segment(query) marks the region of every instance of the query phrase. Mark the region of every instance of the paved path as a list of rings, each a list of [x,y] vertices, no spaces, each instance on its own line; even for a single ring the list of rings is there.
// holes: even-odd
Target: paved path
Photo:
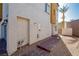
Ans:
[[[28,56],[71,56],[71,54],[61,39],[57,40],[58,39],[52,39],[54,42],[50,45],[53,45],[54,46],[51,52],[50,53],[37,47],[37,46],[40,42],[44,42],[45,43],[44,41],[48,39],[49,38],[42,40],[29,46],[25,46],[20,50],[19,50],[15,53],[12,55],[19,56],[17,55]],[[49,41],[48,43],[50,43]]]
[[[65,44],[66,46],[73,56],[79,56],[79,37],[73,37],[65,36],[61,36],[62,40]]]

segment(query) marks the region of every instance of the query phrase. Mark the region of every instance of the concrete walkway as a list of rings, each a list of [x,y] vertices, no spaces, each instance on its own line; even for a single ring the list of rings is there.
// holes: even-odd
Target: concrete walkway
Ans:
[[[50,37],[51,40],[48,42],[49,38],[46,38],[46,39],[40,41],[33,44],[29,46],[25,46],[20,50],[19,50],[12,55],[15,56],[19,56],[17,55],[24,56],[71,56],[71,54],[61,39],[56,39],[52,37]],[[50,53],[37,47],[38,44],[42,42],[45,43],[46,43],[46,40],[48,44],[49,42],[52,46],[52,49]],[[51,43],[50,43],[52,39],[53,42]]]
[[[75,37],[63,36],[60,35],[60,36],[62,39],[62,40],[70,52],[73,56],[79,56],[79,37]]]

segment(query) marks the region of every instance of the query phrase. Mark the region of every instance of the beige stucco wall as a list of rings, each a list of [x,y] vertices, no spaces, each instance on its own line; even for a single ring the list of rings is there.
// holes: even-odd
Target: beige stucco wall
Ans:
[[[0,3],[0,17],[2,17],[2,3]]]
[[[0,3],[0,18],[2,18],[2,4]],[[1,21],[0,21],[0,38],[1,38]],[[2,20],[0,19],[0,20]]]
[[[57,16],[58,10],[58,4],[56,3],[51,3],[51,19],[50,20],[51,24],[56,24],[57,20]]]
[[[7,46],[8,54],[10,55],[16,51],[17,49],[17,40],[18,42],[17,35],[17,23],[16,19],[17,21],[17,16],[21,16],[29,19],[30,21],[30,40],[29,38],[30,42],[28,43],[32,44],[38,41],[50,36],[51,34],[51,30],[50,19],[50,15],[48,15],[45,11],[45,4],[40,4],[42,3],[36,4],[32,4],[34,3],[29,4],[31,3],[27,4],[22,4],[18,3],[20,4],[9,4],[8,8],[9,6],[9,14],[8,21],[9,19],[8,24],[8,31],[7,35],[8,33],[7,37],[8,35],[7,40]],[[37,32],[39,34],[39,38],[37,38]],[[38,29],[39,27],[41,31],[39,33]]]
[[[72,31],[74,32],[72,32],[74,36],[78,36],[79,38],[79,20],[75,20],[71,22]]]
[[[56,3],[51,3],[51,14],[50,21],[51,25],[52,35],[54,35],[58,34],[58,4]]]

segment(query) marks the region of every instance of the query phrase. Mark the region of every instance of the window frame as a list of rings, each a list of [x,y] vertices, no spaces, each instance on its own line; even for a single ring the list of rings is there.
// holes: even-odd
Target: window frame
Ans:
[[[50,14],[50,5],[47,3],[45,3],[45,12],[48,14]]]

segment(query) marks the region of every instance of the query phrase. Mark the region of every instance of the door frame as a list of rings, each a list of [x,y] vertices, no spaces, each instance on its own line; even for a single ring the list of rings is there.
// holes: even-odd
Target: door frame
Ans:
[[[17,16],[17,21],[19,19],[23,19],[27,21],[28,21],[28,41],[27,45],[31,44],[30,43],[30,20],[27,18],[21,16]]]

